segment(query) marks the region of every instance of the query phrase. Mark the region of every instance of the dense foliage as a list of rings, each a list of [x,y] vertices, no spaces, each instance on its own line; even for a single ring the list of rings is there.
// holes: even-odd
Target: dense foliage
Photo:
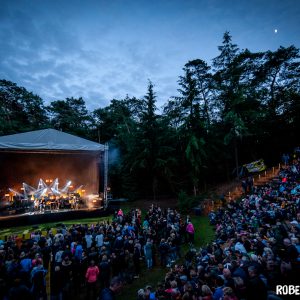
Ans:
[[[160,114],[157,109],[154,83],[149,82],[146,94],[143,99],[131,98],[113,99],[109,106],[89,112],[83,99],[70,98],[54,101],[47,106],[40,97],[13,83],[5,80],[0,80],[0,134],[4,135],[50,127],[91,139],[103,143],[108,142],[113,155],[110,167],[110,179],[113,192],[116,196],[137,197],[156,197],[160,195],[173,195],[182,190],[195,195],[207,184],[237,176],[240,165],[263,157],[269,165],[275,162],[283,151],[287,151],[299,144],[300,114],[300,71],[299,50],[293,46],[280,48],[275,51],[253,53],[246,49],[241,51],[233,42],[230,34],[226,31],[217,57],[213,59],[212,66],[200,59],[187,62],[178,81],[179,86],[178,94],[167,100]]]

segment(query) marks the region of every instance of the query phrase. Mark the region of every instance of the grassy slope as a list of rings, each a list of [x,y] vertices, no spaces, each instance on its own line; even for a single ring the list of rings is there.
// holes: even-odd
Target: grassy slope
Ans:
[[[0,230],[0,237],[12,235],[15,235],[24,234],[30,231],[30,232],[35,230],[37,229],[33,229],[38,227],[39,230],[47,230],[47,228],[54,228],[58,227],[55,225],[63,223],[67,226],[69,226],[73,224],[88,224],[100,222],[106,220],[110,220],[113,218],[111,217],[102,217],[100,218],[93,218],[70,220],[57,222],[49,223],[45,223],[37,225],[31,226],[23,226],[7,228]]]

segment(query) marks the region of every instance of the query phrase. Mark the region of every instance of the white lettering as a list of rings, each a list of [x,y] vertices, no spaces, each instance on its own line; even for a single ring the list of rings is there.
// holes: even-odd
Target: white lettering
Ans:
[[[295,286],[295,295],[300,295],[300,286]]]
[[[276,294],[278,295],[282,295],[282,291],[283,287],[284,286],[278,285],[276,287]]]
[[[276,294],[279,295],[300,295],[300,287],[299,285],[295,286],[297,285],[277,285],[276,288]]]

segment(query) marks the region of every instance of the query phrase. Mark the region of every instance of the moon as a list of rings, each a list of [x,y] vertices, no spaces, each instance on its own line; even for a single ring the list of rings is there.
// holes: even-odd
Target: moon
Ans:
[[[274,29],[274,33],[277,34],[278,30],[276,29]]]

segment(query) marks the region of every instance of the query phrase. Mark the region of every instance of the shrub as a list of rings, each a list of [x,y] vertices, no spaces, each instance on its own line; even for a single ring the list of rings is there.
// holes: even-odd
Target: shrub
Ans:
[[[197,198],[192,196],[188,196],[186,192],[184,191],[180,191],[178,195],[178,207],[180,212],[185,214],[190,212],[191,208],[192,208],[196,205],[197,201]]]

